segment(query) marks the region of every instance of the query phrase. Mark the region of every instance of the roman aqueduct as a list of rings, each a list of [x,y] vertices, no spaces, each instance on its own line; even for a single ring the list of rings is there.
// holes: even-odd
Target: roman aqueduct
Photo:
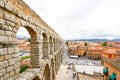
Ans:
[[[0,0],[0,80],[55,80],[55,75],[56,75],[62,61],[63,51],[63,46],[64,46],[62,38],[48,25],[31,9],[28,5],[21,0]],[[18,43],[16,43],[16,34],[19,29],[21,26],[27,29],[31,37],[30,48],[31,61],[31,65],[32,67],[27,69],[24,73],[20,74],[19,72],[20,68],[19,53]],[[41,36],[43,37],[41,40]]]

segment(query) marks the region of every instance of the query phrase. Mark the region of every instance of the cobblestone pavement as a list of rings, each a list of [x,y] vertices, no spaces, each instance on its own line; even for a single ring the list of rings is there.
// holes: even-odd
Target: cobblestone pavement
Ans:
[[[77,79],[73,78],[73,70],[69,69],[66,69],[69,67],[66,65],[61,65],[59,70],[56,76],[56,80],[75,80]]]
[[[56,76],[56,79],[54,80],[66,80],[67,79],[66,74],[66,66],[62,65],[61,65],[59,70]]]

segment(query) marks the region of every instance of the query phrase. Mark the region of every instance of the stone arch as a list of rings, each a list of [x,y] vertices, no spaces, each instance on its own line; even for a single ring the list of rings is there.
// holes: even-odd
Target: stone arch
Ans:
[[[53,43],[54,51],[55,53],[55,36],[53,39]]]
[[[59,49],[57,56],[57,71],[58,71],[61,63],[60,58],[61,60],[61,54]]]
[[[55,57],[55,72],[57,75],[57,55],[55,55],[54,59]]]
[[[31,80],[42,80],[38,77],[40,76],[36,76]]]
[[[48,38],[46,33],[42,33],[43,41],[43,58],[47,58],[48,56]]]
[[[49,45],[50,49],[50,55],[54,54],[53,53],[52,49],[53,51],[53,43],[51,35],[49,38],[50,47]]]
[[[55,64],[52,58],[51,60],[51,65],[52,69],[51,72],[52,76],[52,80],[55,80]]]
[[[43,80],[50,80],[50,68],[48,64],[47,63],[44,70],[44,74],[43,74],[45,79]]]
[[[20,27],[24,27],[29,33],[31,37],[31,42],[34,42],[38,40],[38,34],[37,30],[29,26],[23,25],[21,26],[20,24],[19,26],[18,25],[15,26],[18,26],[18,27],[18,28],[16,27],[17,28],[14,34],[14,30],[13,32],[13,36],[16,37],[16,34]]]
[[[31,37],[31,42],[33,42],[33,43],[37,41],[38,39],[38,35],[36,31],[38,31],[33,29],[33,28],[26,26],[24,26],[28,31]]]
[[[58,43],[58,39],[56,37],[55,42],[55,49],[57,52]]]
[[[38,68],[39,64],[39,57],[40,56],[35,56],[36,53],[38,55],[39,53],[39,49],[37,45],[38,45],[38,40],[37,42],[38,38],[38,35],[37,30],[36,30],[33,28],[29,26],[21,26],[23,27],[27,30],[31,37],[30,42],[30,58],[31,56],[30,62],[32,66],[36,67],[37,66]],[[18,30],[19,30],[20,26],[19,27],[15,34],[15,36]]]
[[[0,78],[4,78],[4,80],[9,80],[7,79],[16,80],[19,76],[20,75],[19,72],[20,66],[19,62],[19,58],[18,53],[19,53],[18,44],[15,43],[16,37],[16,33],[18,30],[20,26],[21,26],[25,27],[28,31],[31,37],[30,50],[31,60],[32,68],[39,67],[45,64],[46,62],[46,60],[43,60],[40,58],[44,56],[40,56],[41,54],[43,55],[41,47],[42,47],[42,42],[40,45],[40,35],[43,35],[44,37],[44,42],[46,39],[47,44],[44,45],[47,45],[46,50],[44,50],[44,53],[48,54],[48,43],[47,34],[50,34],[55,36],[55,38],[60,37],[51,27],[36,14],[23,0],[12,0],[8,1],[4,0],[1,0],[0,3],[0,22],[0,56],[1,57],[0,62],[2,63],[4,62],[9,65],[4,65],[4,68],[1,68],[0,70],[4,70],[2,74],[1,76],[0,74]],[[46,72],[46,71],[50,71],[49,66],[47,66],[48,70],[45,67],[45,74]],[[12,67],[12,69],[8,71],[6,71],[6,67],[7,69],[8,67]],[[10,74],[10,76],[6,77],[5,78],[5,74]],[[41,33],[42,31],[46,32],[42,34]],[[43,76],[39,77],[42,79]],[[43,69],[40,74],[42,73]],[[31,75],[29,75],[30,77],[31,77]],[[47,56],[49,55],[44,55]],[[50,60],[49,58],[48,61]],[[48,80],[50,79],[45,79]],[[57,55],[57,52],[56,53]],[[31,78],[32,79],[33,77]]]

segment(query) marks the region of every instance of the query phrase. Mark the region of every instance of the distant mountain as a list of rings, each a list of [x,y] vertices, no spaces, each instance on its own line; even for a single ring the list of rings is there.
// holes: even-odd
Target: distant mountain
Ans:
[[[26,36],[17,36],[16,39],[23,40],[25,37]],[[27,37],[25,38],[29,39],[31,38]]]
[[[69,41],[84,41],[97,42],[101,42],[108,41],[106,42],[111,41],[116,42],[120,42],[120,39],[114,39],[110,40],[106,39],[75,39],[73,40],[66,40]]]

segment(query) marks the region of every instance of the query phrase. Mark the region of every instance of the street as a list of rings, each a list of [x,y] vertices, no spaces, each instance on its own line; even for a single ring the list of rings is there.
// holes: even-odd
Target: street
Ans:
[[[60,67],[60,68],[56,76],[56,80],[76,80],[76,78],[73,78],[73,70],[71,69],[66,69],[69,67],[67,65],[63,65],[63,63]]]
[[[101,60],[90,60],[84,57],[80,57],[79,59],[69,58],[69,54],[67,46],[65,44],[64,49],[63,60],[59,70],[56,76],[56,80],[77,80],[76,76],[74,79],[73,76],[74,71],[72,69],[72,65],[70,64],[77,65],[75,64],[80,65],[86,65],[86,66],[90,64],[94,65],[95,66],[103,66],[101,64]],[[97,79],[91,78],[88,76],[81,74],[83,75],[79,74],[80,78],[81,76],[80,80],[90,80],[88,79],[92,80],[96,80]]]

